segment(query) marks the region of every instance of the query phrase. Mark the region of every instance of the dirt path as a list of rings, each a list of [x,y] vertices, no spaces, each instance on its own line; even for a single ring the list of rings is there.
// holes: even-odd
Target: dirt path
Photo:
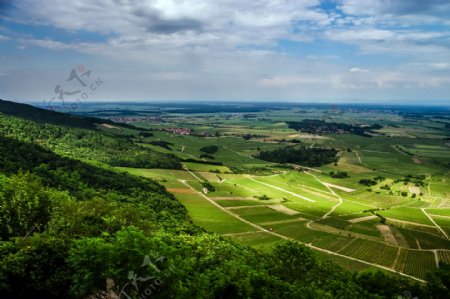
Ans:
[[[211,199],[201,192],[197,191],[184,180],[178,180],[189,188],[193,190],[213,205],[222,211],[230,215],[255,228],[260,231],[268,232],[269,231],[249,221],[242,218],[236,214],[225,208],[220,205],[213,200]]]
[[[428,213],[430,216],[439,218],[443,218],[450,219],[450,216],[440,215]]]
[[[333,200],[335,199],[333,195],[331,193],[327,192],[322,192],[312,191],[315,189],[304,188],[303,186],[305,185],[299,185],[298,187],[303,191],[307,193],[308,193],[319,196],[320,197],[325,198],[329,200]]]
[[[329,183],[326,183],[322,182],[323,185],[337,189],[348,193],[356,191],[353,189],[349,188],[333,184]]]
[[[309,186],[303,184],[299,184],[299,186],[300,186],[304,189],[309,192],[317,191],[319,193],[325,194],[327,195],[332,194],[328,191],[324,191],[324,190]]]
[[[422,163],[420,159],[415,156],[413,157],[412,158],[413,162],[416,164],[421,164]]]
[[[449,237],[445,231],[438,225],[430,215],[426,212],[424,208],[421,209],[422,211],[429,219],[442,233],[448,240],[449,238]]]
[[[323,182],[319,179],[313,174],[306,172],[307,173],[313,176],[314,178],[328,189],[330,193],[338,199],[338,203],[334,206],[331,209],[331,210],[322,216],[321,219],[325,219],[326,218],[335,211],[337,207],[338,207],[343,203],[343,199],[337,194],[335,192],[328,184]]]
[[[246,206],[237,206],[225,207],[226,209],[231,210],[241,209],[256,208],[269,207],[265,205],[248,205]]]
[[[167,191],[171,193],[188,194],[195,194],[191,189],[183,188],[167,188]]]
[[[306,227],[309,229],[313,230],[322,231],[318,229],[312,227],[311,224],[315,223],[317,220],[321,220],[327,218],[330,214],[334,212],[338,206],[340,206],[343,202],[342,198],[338,195],[327,185],[319,179],[313,174],[308,172],[304,172],[306,173],[312,176],[313,176],[313,178],[326,187],[332,195],[338,198],[338,203],[332,207],[330,211],[329,211],[325,214],[319,219],[312,219],[306,223]]]
[[[100,125],[102,126],[109,129],[116,129],[121,130],[121,128],[116,126],[111,125],[104,123]]]
[[[350,202],[355,203],[359,205],[366,206],[372,208],[379,208],[378,206],[372,205],[365,203],[360,202],[347,199],[345,200],[348,202]],[[348,213],[351,214],[355,214],[353,213]],[[357,213],[359,213],[358,211]]]
[[[435,226],[426,224],[418,223],[409,221],[401,220],[393,218],[385,217],[390,223],[403,223],[418,226],[426,227],[430,227],[435,228]]]
[[[254,157],[245,155],[236,151],[225,146],[222,146],[222,147],[235,153],[240,156],[248,158],[254,159]]]
[[[300,217],[299,218],[291,219],[284,220],[272,221],[261,223],[259,224],[262,225],[269,225],[284,224],[288,223],[299,222],[307,220],[307,219]]]
[[[386,242],[387,243],[394,246],[399,246],[399,244],[393,233],[388,225],[383,225],[381,224],[376,226],[378,230],[382,233],[384,238]]]
[[[313,200],[304,196],[300,195],[290,191],[284,189],[267,183],[259,181],[251,177],[248,178],[253,181],[264,185],[269,187],[286,193],[291,195],[302,199],[311,202],[315,202],[315,200]]]
[[[298,170],[300,168],[306,169],[312,171],[319,173],[322,173],[322,171],[318,169],[313,168],[300,165],[296,164],[291,164],[294,168],[294,169]]]
[[[332,255],[338,256],[344,258],[358,262],[367,265],[375,267],[404,276],[417,281],[424,282],[426,281],[418,278],[395,270],[388,267],[369,262],[352,257],[341,254],[315,246],[309,243],[304,243],[297,240],[277,233],[266,229],[242,218],[238,215],[224,208],[208,197],[207,196],[191,187],[186,181],[180,180],[181,183],[194,190],[201,196],[209,202],[224,212],[241,221],[255,228],[259,231],[265,232],[267,233],[285,240],[297,242],[312,249]]]
[[[269,205],[265,206],[276,211],[279,212],[289,215],[294,215],[299,214],[299,212],[291,209],[281,204],[278,204],[274,205]]]
[[[357,223],[367,221],[378,218],[378,217],[374,215],[369,215],[371,216],[366,216],[355,218],[348,220],[348,222],[353,223]]]
[[[248,231],[250,232],[246,232],[234,233],[223,234],[220,236],[238,236],[251,234],[262,233],[264,232],[258,231]]]
[[[393,269],[395,269],[397,262],[401,252],[401,248],[399,247],[397,251],[396,257],[392,266]]]
[[[257,199],[253,197],[236,197],[238,196],[230,197],[218,196],[216,197],[212,196],[211,198],[214,200],[249,200],[256,201]]]
[[[357,151],[355,151],[356,156],[358,159],[359,163],[363,164],[361,159]]]
[[[204,181],[201,179],[187,168],[187,167],[183,165],[183,168],[190,174],[199,181],[202,182]]]
[[[416,237],[415,240],[419,250],[421,249],[421,247],[420,243]]]
[[[367,150],[363,150],[361,151],[370,152],[379,153],[388,154],[392,154],[389,152],[381,151]]]
[[[438,252],[437,250],[433,250],[434,255],[436,264],[436,267],[438,270],[439,266],[439,257]]]

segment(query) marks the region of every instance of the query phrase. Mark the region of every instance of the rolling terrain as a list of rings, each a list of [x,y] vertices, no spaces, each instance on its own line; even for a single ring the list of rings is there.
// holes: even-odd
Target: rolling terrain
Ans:
[[[240,112],[238,107],[221,108],[199,105],[146,113],[153,109],[114,104],[92,104],[77,112],[76,116],[0,101],[0,166],[1,236],[0,287],[6,296],[23,297],[40,294],[50,297],[69,297],[80,298],[112,292],[119,294],[130,282],[130,271],[139,271],[138,277],[157,276],[163,283],[154,296],[205,297],[297,297],[300,293],[313,297],[346,297],[391,298],[408,292],[421,298],[445,298],[450,259],[449,131],[435,110],[411,117],[399,108],[379,111],[372,107],[313,107],[250,105]],[[319,118],[321,127],[308,128],[308,132],[290,128],[288,122]],[[335,132],[322,132],[323,122],[344,123],[362,133],[356,134],[331,126]],[[149,254],[159,261],[157,266],[135,270]],[[34,278],[26,288],[20,288],[18,282],[30,276]],[[143,290],[127,288],[128,295],[141,296]],[[378,288],[387,283],[391,288]],[[107,282],[116,288],[106,288]]]
[[[299,114],[298,108],[283,110],[236,114],[231,113],[215,114],[168,114],[163,123],[135,120],[134,125],[154,129],[154,136],[142,140],[144,144],[152,140],[164,141],[172,145],[164,150],[149,144],[153,149],[175,154],[181,158],[201,159],[200,163],[185,162],[183,172],[125,168],[128,172],[157,180],[167,187],[187,209],[194,222],[209,231],[218,233],[238,242],[256,247],[270,248],[276,242],[283,239],[300,242],[349,269],[377,268],[421,281],[425,279],[426,273],[436,269],[441,262],[447,262],[450,251],[450,227],[445,217],[450,217],[450,198],[448,179],[450,155],[450,147],[447,139],[450,133],[440,121],[434,122],[434,115],[423,115],[420,121],[424,126],[417,125],[416,116],[411,119],[394,110],[389,112],[364,109],[343,109],[331,114],[326,108],[301,111],[301,119],[319,118],[329,122],[351,123],[355,127],[376,124],[375,129],[371,127],[367,137],[340,130],[322,133],[321,123],[316,132],[303,132],[290,129],[281,119],[291,120]],[[289,147],[302,147],[309,148],[332,148],[338,151],[335,162],[312,168],[305,159],[303,164],[279,164],[261,160],[258,153]],[[202,159],[201,147],[217,144],[218,149],[213,157]],[[193,130],[190,135],[181,135],[164,130],[175,127]],[[204,189],[205,182],[213,186],[212,190]],[[338,173],[345,173],[345,177],[339,177]]]

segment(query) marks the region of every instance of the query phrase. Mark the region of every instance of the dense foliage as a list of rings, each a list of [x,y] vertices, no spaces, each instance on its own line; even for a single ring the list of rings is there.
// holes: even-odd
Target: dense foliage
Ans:
[[[297,164],[310,167],[315,167],[331,163],[336,162],[336,155],[338,151],[335,149],[318,148],[298,147],[294,147],[290,146],[269,151],[261,151],[256,157],[262,160],[278,163],[288,163]]]
[[[56,125],[63,122],[63,114],[23,105],[28,113],[16,112],[4,101],[0,101],[0,136],[8,137],[29,143],[30,142],[38,144],[59,154],[73,158],[98,161],[114,166],[150,168],[168,168],[181,169],[181,164],[178,158],[172,155],[163,154],[134,144],[131,138],[117,134],[116,135],[99,130],[92,121],[105,121],[91,118],[86,121],[75,116],[66,116],[68,122],[63,125]],[[22,115],[31,115],[28,118]],[[44,118],[48,117],[47,124]],[[126,129],[118,127],[122,131]],[[38,118],[38,122],[33,120]]]
[[[358,183],[369,187],[372,186],[376,185],[380,182],[384,181],[385,179],[384,177],[378,176],[371,179],[360,179]]]
[[[43,123],[74,127],[88,129],[95,129],[96,125],[99,121],[99,119],[87,117],[80,117],[66,114],[49,110],[39,109],[29,105],[12,102],[8,101],[0,100],[0,112],[4,114],[32,121],[38,123]],[[102,123],[112,123],[111,121],[105,120],[101,120]]]
[[[347,172],[345,171],[332,171],[329,173],[332,178],[348,178],[349,176]]]
[[[161,147],[166,149],[171,150],[171,147],[170,146],[174,144],[166,141],[158,140],[153,140],[155,141],[150,141],[149,144],[150,144]]]
[[[209,145],[211,146],[207,146],[200,148],[200,151],[204,153],[214,155],[219,150],[219,146],[215,145]]]
[[[215,187],[209,182],[205,181],[200,183],[202,184],[201,185],[205,188],[210,192],[214,192],[216,190]]]
[[[291,121],[287,122],[289,128],[301,131],[306,133],[317,134],[340,134],[349,133],[362,136],[371,137],[369,133],[373,133],[373,130],[381,129],[383,127],[379,125],[370,125],[364,126],[347,124],[343,123],[335,123],[327,122],[320,120],[305,119],[301,121]]]

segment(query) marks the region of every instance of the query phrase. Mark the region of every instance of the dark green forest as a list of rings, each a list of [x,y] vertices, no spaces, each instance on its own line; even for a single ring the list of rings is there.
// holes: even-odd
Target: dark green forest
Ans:
[[[160,185],[153,181],[114,170],[111,166],[127,166],[179,168],[181,164],[176,157],[159,153],[137,146],[127,136],[102,131],[95,125],[79,125],[85,123],[95,124],[103,120],[75,118],[27,106],[16,106],[20,111],[0,105],[0,291],[2,298],[98,298],[112,291],[124,298],[395,298],[406,293],[423,298],[448,298],[450,266],[444,265],[436,272],[429,275],[429,284],[420,284],[406,279],[376,271],[357,273],[346,271],[330,262],[317,259],[312,251],[298,243],[280,242],[272,251],[260,251],[236,244],[204,231],[191,223],[184,207]],[[333,159],[335,152],[328,149],[314,159]]]
[[[306,119],[301,121],[288,121],[287,123],[290,128],[303,132],[313,134],[324,134],[328,133],[337,134],[347,134],[351,133],[357,135],[368,137],[372,136],[368,133],[375,133],[372,131],[383,128],[377,124],[373,124],[369,126],[364,127],[356,125],[340,123],[328,122],[322,120]]]
[[[297,147],[291,146],[286,147],[268,151],[260,151],[256,157],[262,160],[278,163],[282,164],[287,163],[297,164],[310,167],[314,167],[323,165],[331,163],[336,161],[336,155],[338,151],[335,149],[317,148]]]

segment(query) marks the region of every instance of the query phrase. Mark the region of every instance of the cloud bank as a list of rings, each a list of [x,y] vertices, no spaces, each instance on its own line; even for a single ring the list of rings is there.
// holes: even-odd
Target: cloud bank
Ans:
[[[442,101],[448,99],[450,75],[448,64],[450,53],[450,2],[442,0],[428,1],[360,0],[272,0],[239,1],[159,0],[77,0],[64,2],[53,0],[13,0],[1,7],[0,39],[2,64],[0,86],[4,97],[36,99],[48,97],[54,85],[61,80],[74,64],[83,63],[90,67],[108,84],[97,95],[99,99],[132,100],[196,99],[201,100],[284,100],[288,101],[345,100],[367,101],[380,99],[399,101],[422,100],[426,97]]]

